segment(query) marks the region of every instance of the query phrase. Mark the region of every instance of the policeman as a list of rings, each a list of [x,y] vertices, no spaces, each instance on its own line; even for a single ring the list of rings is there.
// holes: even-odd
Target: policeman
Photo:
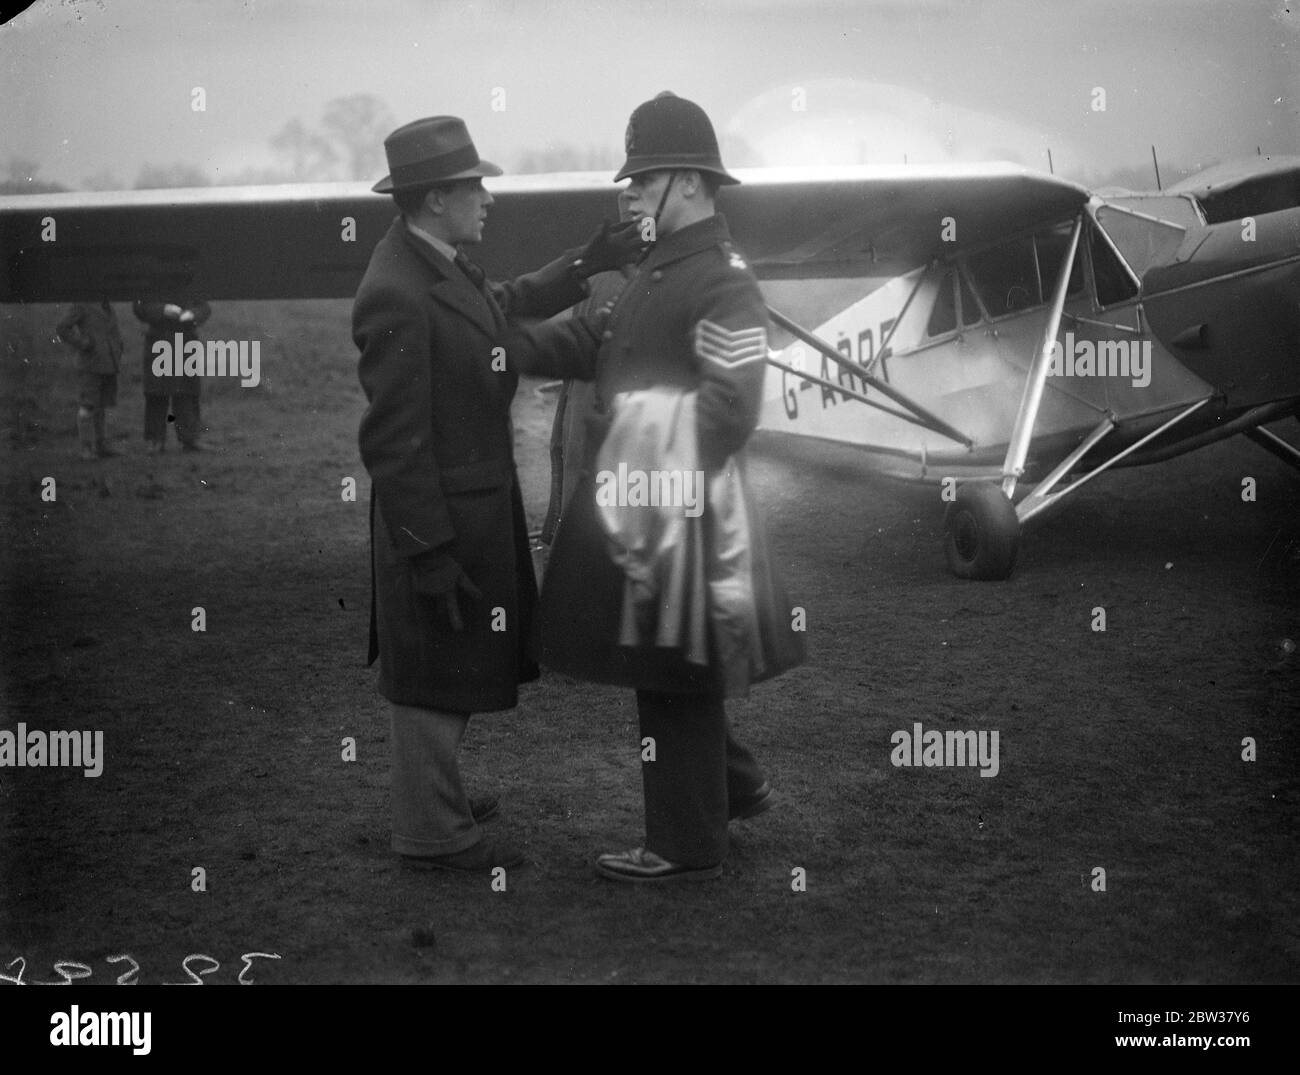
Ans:
[[[714,210],[718,187],[739,182],[724,169],[712,125],[700,106],[666,92],[634,110],[625,137],[627,160],[615,179],[631,181],[621,197],[652,245],[603,323],[589,318],[517,329],[506,341],[511,358],[523,371],[595,380],[596,411],[583,474],[555,538],[540,601],[540,662],[574,677],[635,688],[641,731],[646,838],[642,847],[598,856],[595,871],[611,881],[648,882],[717,877],[727,852],[728,819],[749,818],[771,807],[773,792],[753,756],[731,734],[723,699],[802,661],[801,637],[793,632],[790,607],[768,561],[762,528],[743,480],[743,446],[758,421],[767,351],[767,313],[755,277],[731,241],[725,219]],[[693,461],[677,476],[690,485],[689,465],[701,470],[709,504],[699,517],[647,523],[631,506],[644,501],[611,484],[614,473],[668,474],[660,465],[669,458]],[[620,506],[638,534],[617,531]]]

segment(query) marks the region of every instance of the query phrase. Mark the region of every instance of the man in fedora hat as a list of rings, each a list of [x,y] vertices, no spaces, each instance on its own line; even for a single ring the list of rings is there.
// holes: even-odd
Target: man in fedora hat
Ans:
[[[711,122],[699,105],[665,92],[634,109],[625,135],[627,161],[614,180],[630,179],[622,199],[638,223],[656,238],[606,318],[583,318],[514,330],[504,341],[512,364],[526,372],[594,379],[596,406],[604,427],[588,439],[585,471],[559,524],[546,571],[539,612],[541,664],[571,676],[636,689],[645,808],[645,841],[631,850],[601,854],[595,864],[599,876],[622,882],[667,882],[718,877],[728,851],[728,820],[752,818],[772,806],[773,792],[756,760],[732,733],[723,700],[804,660],[802,636],[793,630],[792,609],[766,551],[764,529],[744,477],[743,446],[758,422],[767,350],[767,314],[755,276],[735,246],[714,199],[720,186],[739,182],[724,169]],[[639,489],[615,475],[649,477]]]
[[[514,708],[519,684],[538,676],[529,643],[536,588],[514,460],[509,409],[518,378],[495,361],[494,348],[508,316],[549,316],[583,299],[586,276],[617,267],[640,250],[633,229],[604,228],[583,248],[506,284],[489,283],[458,247],[479,242],[492,198],[481,177],[502,175],[501,169],[479,157],[462,119],[440,115],[404,125],[384,141],[390,173],[372,189],[392,195],[401,214],[377,245],[355,299],[352,335],[360,351],[359,376],[369,402],[358,431],[361,457],[371,477],[372,611],[370,661],[380,660],[379,690],[392,704],[393,848],[409,864],[467,871],[518,865],[523,855],[486,839],[478,824],[497,812],[496,799],[468,799],[458,769],[457,752],[471,713]]]

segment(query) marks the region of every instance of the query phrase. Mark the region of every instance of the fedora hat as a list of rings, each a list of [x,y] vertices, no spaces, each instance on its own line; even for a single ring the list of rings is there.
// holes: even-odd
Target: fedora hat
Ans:
[[[375,184],[372,190],[379,193],[418,189],[459,179],[503,175],[502,168],[480,159],[463,120],[450,116],[436,116],[416,120],[397,129],[386,138],[384,144],[390,174]]]

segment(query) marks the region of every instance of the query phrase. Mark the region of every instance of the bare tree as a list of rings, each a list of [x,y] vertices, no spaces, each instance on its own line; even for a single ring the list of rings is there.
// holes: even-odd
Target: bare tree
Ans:
[[[178,162],[169,165],[144,164],[134,184],[135,189],[156,189],[206,186],[210,185],[210,180],[202,170],[190,164]]]
[[[117,175],[107,169],[103,169],[82,180],[82,189],[90,191],[115,191],[127,189]]]
[[[287,123],[271,140],[272,147],[283,162],[286,173],[280,181],[296,182],[329,180],[335,178],[334,170],[339,160],[339,155],[326,137],[310,129],[296,117]]]
[[[326,106],[323,119],[323,126],[335,145],[341,150],[345,165],[345,179],[360,180],[377,177],[387,171],[382,139],[394,129],[395,121],[391,112],[381,100],[371,94],[359,94],[332,100]]]
[[[37,162],[14,155],[10,157],[5,169],[4,179],[0,181],[0,194],[48,193],[66,191],[66,186],[35,178],[41,167]]]

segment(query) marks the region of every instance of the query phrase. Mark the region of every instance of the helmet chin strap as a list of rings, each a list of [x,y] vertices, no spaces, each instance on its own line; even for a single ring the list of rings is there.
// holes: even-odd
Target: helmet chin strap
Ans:
[[[663,210],[677,174],[676,170],[669,171],[669,178],[660,199],[654,215],[654,221],[657,235],[660,216]]]
[[[677,173],[677,170],[671,170],[666,184],[653,217],[656,240],[658,235],[659,220],[667,200]],[[648,243],[643,249],[638,263],[646,258],[654,246]]]

